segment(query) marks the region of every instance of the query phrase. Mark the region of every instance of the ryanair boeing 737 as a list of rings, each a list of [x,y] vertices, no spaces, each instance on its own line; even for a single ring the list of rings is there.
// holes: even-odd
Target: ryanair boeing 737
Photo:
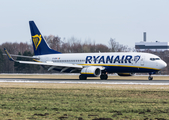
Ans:
[[[116,73],[121,76],[131,76],[135,74],[133,73],[149,73],[149,75],[148,79],[151,80],[154,78],[151,75],[156,73],[162,69],[167,66],[167,64],[157,56],[149,53],[131,52],[119,52],[97,53],[61,53],[50,48],[47,44],[37,27],[33,21],[29,21],[30,29],[32,38],[32,42],[34,51],[34,55],[35,56],[31,57],[39,60],[31,61],[20,61],[14,60],[5,48],[4,49],[7,55],[11,61],[17,62],[23,64],[33,64],[37,65],[48,66],[48,71],[53,70],[60,71],[58,72],[76,73],[80,73],[79,78],[81,80],[86,80],[88,76],[89,77],[96,77],[100,76],[100,79],[105,80],[108,78],[108,73]]]

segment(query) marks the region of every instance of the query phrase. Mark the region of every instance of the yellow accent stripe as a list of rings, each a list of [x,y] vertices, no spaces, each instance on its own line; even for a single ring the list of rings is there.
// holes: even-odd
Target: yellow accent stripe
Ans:
[[[42,62],[35,59],[32,59],[37,62]]]
[[[87,73],[83,72],[80,74],[92,74],[94,73],[89,73],[85,72]]]
[[[159,70],[161,69],[152,68],[148,67],[136,66],[122,65],[118,65],[104,64],[80,64],[78,65],[89,66],[113,66],[120,67],[124,67],[137,68],[141,68],[148,69]]]

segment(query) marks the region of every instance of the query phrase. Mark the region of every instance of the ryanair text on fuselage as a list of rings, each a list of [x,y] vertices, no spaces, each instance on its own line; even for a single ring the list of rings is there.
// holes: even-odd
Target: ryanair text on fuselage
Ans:
[[[87,64],[88,62],[90,64],[92,61],[92,59],[94,63],[131,63],[133,56],[129,55],[125,55],[121,56],[117,55],[118,56],[87,56],[86,59],[85,63]],[[140,58],[141,57],[137,55],[136,57],[135,55],[133,60],[136,62],[138,62],[138,61]]]

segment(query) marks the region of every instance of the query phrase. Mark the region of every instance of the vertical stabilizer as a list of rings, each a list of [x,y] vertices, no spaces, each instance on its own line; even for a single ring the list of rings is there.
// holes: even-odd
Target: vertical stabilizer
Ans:
[[[49,47],[41,34],[34,22],[35,21],[29,21],[30,28],[32,40],[32,42],[34,50],[34,54],[37,55],[54,54],[60,54],[60,52],[54,50]]]

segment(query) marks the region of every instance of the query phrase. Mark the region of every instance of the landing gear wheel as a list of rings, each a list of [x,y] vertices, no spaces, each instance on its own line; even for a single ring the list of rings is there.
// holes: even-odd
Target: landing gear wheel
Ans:
[[[103,80],[104,76],[102,75],[100,75],[100,79]]]
[[[149,80],[153,80],[153,77],[151,76],[148,77]]]
[[[86,76],[80,75],[79,78],[79,80],[86,80],[88,78]]]
[[[103,74],[105,75],[100,75],[100,79],[103,80],[107,80],[108,76],[107,74]]]

